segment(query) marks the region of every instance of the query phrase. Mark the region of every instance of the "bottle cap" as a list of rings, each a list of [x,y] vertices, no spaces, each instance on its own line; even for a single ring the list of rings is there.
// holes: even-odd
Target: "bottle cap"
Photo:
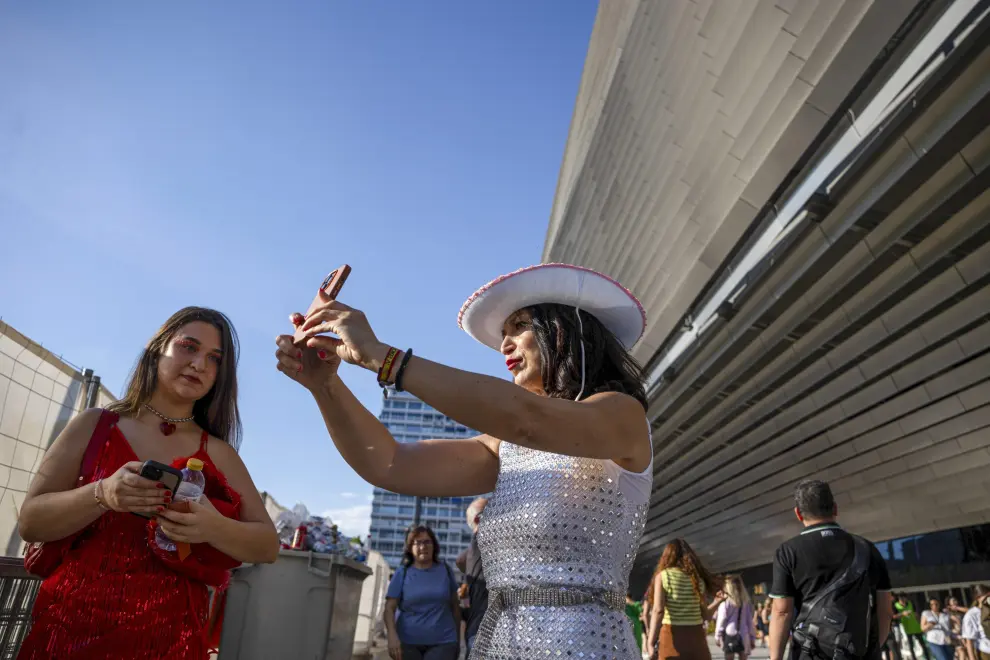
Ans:
[[[186,467],[189,469],[195,471],[203,471],[204,464],[202,460],[195,458],[190,458],[187,460]]]

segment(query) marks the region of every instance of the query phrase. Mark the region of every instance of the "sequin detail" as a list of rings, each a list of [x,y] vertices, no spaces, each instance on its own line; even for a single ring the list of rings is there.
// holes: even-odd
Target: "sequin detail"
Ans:
[[[509,601],[494,622],[488,649],[477,647],[471,659],[512,660],[545,657],[634,660],[640,657],[626,614],[605,604],[628,591],[628,580],[643,531],[648,504],[636,505],[626,498],[605,471],[605,461],[565,456],[526,448],[502,441],[500,451],[500,475],[483,516],[477,536],[489,589],[503,591],[552,589],[602,594],[595,602],[573,605],[514,605]]]

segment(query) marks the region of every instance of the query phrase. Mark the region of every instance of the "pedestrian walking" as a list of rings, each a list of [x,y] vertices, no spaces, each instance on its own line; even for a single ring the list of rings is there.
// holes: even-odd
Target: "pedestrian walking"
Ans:
[[[651,611],[648,629],[647,642],[651,656],[664,660],[671,658],[711,659],[704,625],[727,597],[719,590],[720,580],[710,573],[685,540],[676,539],[667,545],[658,563],[651,583],[650,606]],[[709,606],[706,599],[715,594],[715,601]]]
[[[741,577],[737,575],[728,578],[725,582],[724,592],[727,597],[719,606],[717,611],[715,636],[716,644],[723,650],[726,660],[747,660],[755,644],[757,631],[753,625],[754,614],[750,598]]]
[[[799,483],[795,491],[795,515],[804,528],[801,534],[781,545],[776,552],[773,565],[773,581],[770,596],[774,600],[770,628],[770,660],[783,660],[789,633],[793,636],[790,656],[792,660],[873,658],[889,633],[892,614],[889,577],[884,560],[871,543],[842,529],[837,521],[838,509],[828,484],[817,479]]]

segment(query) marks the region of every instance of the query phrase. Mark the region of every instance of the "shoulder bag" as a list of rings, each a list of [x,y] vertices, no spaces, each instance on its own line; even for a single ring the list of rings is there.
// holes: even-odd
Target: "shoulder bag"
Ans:
[[[86,528],[56,541],[30,543],[25,547],[24,566],[27,571],[42,578],[46,578],[52,574],[63,561],[66,554]],[[100,418],[89,441],[82,461],[79,475],[75,487],[81,487],[92,482],[102,448],[108,440],[110,431],[120,417],[115,413],[103,410]]]

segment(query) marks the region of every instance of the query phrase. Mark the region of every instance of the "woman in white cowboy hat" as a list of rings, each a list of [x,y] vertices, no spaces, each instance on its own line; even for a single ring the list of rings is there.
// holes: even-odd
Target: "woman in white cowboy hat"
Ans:
[[[490,593],[489,607],[471,658],[533,658],[560,652],[575,657],[634,659],[640,655],[624,610],[628,578],[643,530],[652,482],[652,451],[641,372],[626,351],[642,336],[646,315],[637,299],[617,282],[592,270],[561,264],[543,264],[497,278],[470,297],[461,310],[459,323],[473,338],[501,352],[515,383],[454,369],[381,343],[362,312],[328,299],[307,318],[292,316],[307,338],[304,349],[297,348],[290,334],[278,337],[278,369],[307,387],[316,399],[332,439],[344,459],[368,482],[393,492],[423,496],[464,496],[494,491],[477,532]],[[432,440],[399,445],[375,416],[361,405],[336,374],[341,360],[376,372],[380,383],[407,390],[453,419],[483,434],[471,440]]]

